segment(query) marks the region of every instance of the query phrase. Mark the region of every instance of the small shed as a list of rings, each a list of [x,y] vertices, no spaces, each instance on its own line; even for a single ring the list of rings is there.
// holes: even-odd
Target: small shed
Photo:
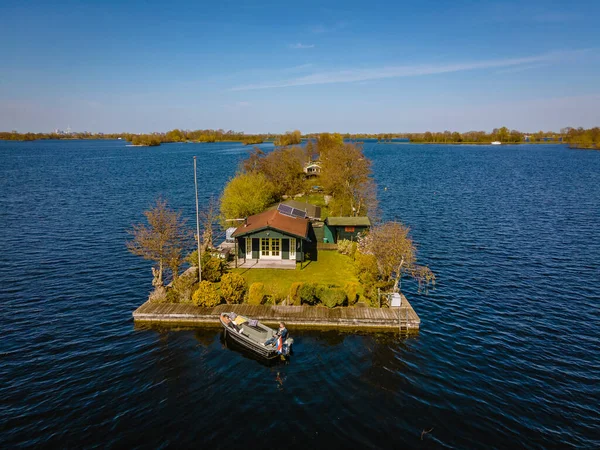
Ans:
[[[356,241],[359,234],[370,229],[371,224],[368,217],[328,217],[325,221],[325,235],[324,239],[328,242],[336,243],[340,240],[346,239],[349,240]]]

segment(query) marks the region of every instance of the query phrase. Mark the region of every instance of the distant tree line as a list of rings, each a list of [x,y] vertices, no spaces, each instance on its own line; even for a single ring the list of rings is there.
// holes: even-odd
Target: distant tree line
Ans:
[[[476,144],[488,144],[494,141],[510,144],[531,143],[566,143],[575,148],[600,148],[600,132],[598,127],[589,129],[566,127],[557,132],[549,131],[540,131],[527,133],[502,127],[494,129],[491,133],[484,131],[455,132],[450,131],[436,132],[427,131],[422,133],[380,133],[376,134],[358,133],[334,134],[346,141],[355,140],[376,139],[380,141],[390,141],[394,139],[407,139],[415,143]],[[283,147],[300,144],[303,139],[316,140],[324,133],[313,133],[302,135],[299,130],[289,131],[283,134],[268,133],[260,134],[246,134],[242,132],[209,129],[189,130],[174,129],[164,133],[135,134],[131,133],[94,133],[86,132],[64,133],[36,133],[0,132],[0,140],[27,141],[42,139],[124,139],[135,145],[144,145],[155,146],[164,143],[189,142],[242,142],[246,145],[256,145],[270,140],[277,146]]]
[[[291,132],[286,132],[286,133],[277,137],[273,143],[277,146],[283,146],[296,145],[301,143],[302,139],[302,135],[299,130],[295,130]]]
[[[516,130],[511,130],[506,127],[496,128],[490,133],[483,131],[456,132],[451,131],[435,132],[428,131],[421,133],[384,133],[372,134],[362,133],[354,134],[346,133],[340,135],[346,140],[353,140],[376,139],[380,141],[390,141],[394,139],[407,139],[415,143],[477,144],[488,144],[494,141],[510,144],[531,143],[569,143],[572,147],[583,148],[598,148],[600,144],[598,140],[599,128],[586,129],[566,127],[557,132],[551,131],[540,131],[527,133]],[[307,134],[303,138],[317,139],[320,134]]]
[[[564,142],[565,135],[561,133],[539,131],[534,133],[524,133],[517,130],[511,130],[506,127],[500,128],[496,128],[490,133],[483,131],[471,131],[462,133],[449,131],[439,132],[412,133],[407,135],[411,142],[436,143],[459,143],[488,144],[495,141],[508,144],[552,142]]]
[[[570,128],[566,129],[567,141],[571,147],[575,148],[592,149],[600,149],[600,130],[599,126],[594,128],[589,129],[577,128],[579,129]]]
[[[24,133],[19,133],[15,130],[10,132],[0,132],[0,140],[21,141],[48,140],[46,139],[118,139],[119,137],[123,138],[126,133],[94,133],[86,132],[64,133],[30,133],[32,132]]]
[[[239,142],[249,145],[258,144],[268,140],[276,140],[280,135],[271,133],[261,134],[246,134],[242,132],[220,130],[185,130],[175,129],[164,133],[158,133],[158,132],[145,134],[125,133],[96,133],[84,132],[62,133],[19,133],[15,131],[7,132],[0,132],[0,140],[21,141],[28,141],[54,139],[116,139],[120,138],[128,141],[135,145],[146,145],[155,146],[164,143],[187,142],[224,142],[228,141]]]

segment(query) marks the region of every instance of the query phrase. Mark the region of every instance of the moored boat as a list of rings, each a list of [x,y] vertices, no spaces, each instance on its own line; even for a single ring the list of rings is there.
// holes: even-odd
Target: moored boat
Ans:
[[[231,340],[260,357],[269,360],[274,359],[280,356],[287,356],[291,351],[293,340],[289,335],[283,342],[281,339],[276,340],[275,344],[269,345],[264,345],[267,340],[276,336],[276,331],[256,320],[230,312],[232,313],[221,313],[220,317],[220,321],[225,331],[225,338]]]

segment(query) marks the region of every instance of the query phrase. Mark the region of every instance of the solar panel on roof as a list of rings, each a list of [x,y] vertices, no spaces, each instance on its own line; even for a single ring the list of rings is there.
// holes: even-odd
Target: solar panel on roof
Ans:
[[[297,218],[306,218],[308,214],[304,211],[290,206],[285,204],[279,204],[278,209],[277,207],[278,212],[279,212],[285,215]]]
[[[279,204],[278,208],[278,212],[279,212],[286,215],[292,215],[293,208],[291,206],[283,204]]]
[[[292,216],[295,217],[301,218],[305,218],[307,217],[307,213],[305,211],[297,209],[298,208],[292,208]]]

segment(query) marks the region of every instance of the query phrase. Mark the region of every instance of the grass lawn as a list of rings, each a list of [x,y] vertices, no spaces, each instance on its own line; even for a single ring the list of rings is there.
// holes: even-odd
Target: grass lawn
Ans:
[[[318,254],[318,261],[305,262],[301,270],[298,262],[296,270],[274,269],[231,269],[232,272],[238,273],[245,277],[249,285],[255,282],[261,282],[265,284],[265,288],[272,291],[280,293],[286,297],[293,282],[306,282],[337,285],[338,287],[342,287],[349,282],[359,282],[355,272],[355,268],[354,263],[350,257],[341,254],[336,251],[327,251],[321,250]]]

